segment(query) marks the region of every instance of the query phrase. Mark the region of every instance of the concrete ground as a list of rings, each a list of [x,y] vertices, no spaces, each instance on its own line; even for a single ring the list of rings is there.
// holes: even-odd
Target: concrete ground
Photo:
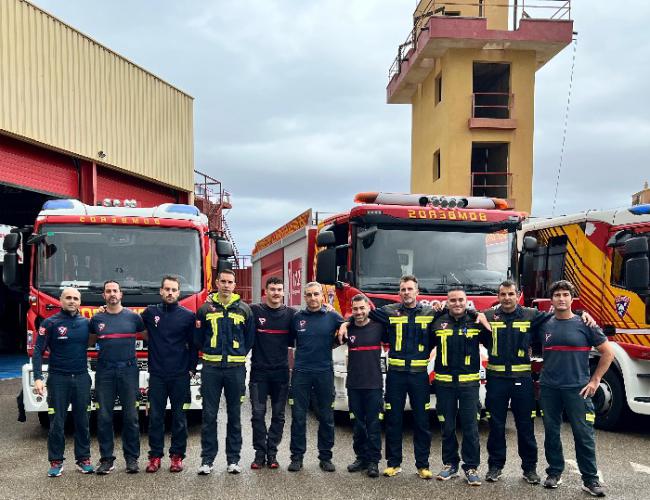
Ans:
[[[345,466],[354,460],[351,428],[345,424],[337,424],[334,460],[338,470],[332,474],[319,471],[315,448],[317,424],[311,417],[308,426],[308,449],[303,470],[297,474],[285,471],[289,461],[288,439],[290,420],[289,414],[279,455],[282,469],[254,471],[248,468],[253,456],[250,426],[250,405],[247,399],[242,408],[244,439],[241,464],[244,472],[239,475],[226,474],[225,456],[220,452],[215,463],[215,471],[209,476],[197,476],[196,469],[200,463],[200,424],[196,416],[192,418],[185,471],[177,475],[167,472],[168,460],[163,460],[163,468],[156,474],[126,475],[121,456],[116,462],[116,472],[107,476],[83,475],[75,471],[72,458],[72,435],[68,436],[66,447],[67,460],[63,476],[58,478],[46,478],[47,463],[46,440],[47,432],[40,427],[36,415],[30,414],[26,423],[16,422],[15,397],[19,389],[19,379],[0,381],[0,499],[100,498],[124,500],[133,498],[186,499],[217,498],[240,499],[249,498],[278,499],[289,498],[330,499],[399,498],[428,499],[434,498],[453,499],[581,499],[590,497],[581,490],[570,429],[563,428],[563,440],[567,462],[563,483],[558,490],[552,491],[527,484],[521,479],[517,453],[514,447],[516,436],[512,420],[508,425],[508,461],[501,481],[471,488],[459,478],[445,482],[420,480],[415,474],[410,425],[405,430],[403,474],[396,477],[371,479],[359,474],[349,474]],[[650,500],[650,418],[637,418],[630,422],[624,431],[617,433],[597,431],[599,467],[611,499]],[[431,466],[435,473],[441,465],[439,429],[437,423],[433,423],[433,440],[431,450]],[[481,423],[482,461],[480,475],[485,475],[487,425]],[[143,469],[148,448],[146,432],[141,436],[142,456],[140,464]],[[219,421],[220,447],[223,451],[225,418]],[[535,426],[539,444],[543,444],[543,428],[539,420]],[[93,462],[99,457],[94,432],[92,438]],[[116,452],[119,458],[121,451],[118,433]],[[543,473],[544,461],[541,453],[539,472]]]

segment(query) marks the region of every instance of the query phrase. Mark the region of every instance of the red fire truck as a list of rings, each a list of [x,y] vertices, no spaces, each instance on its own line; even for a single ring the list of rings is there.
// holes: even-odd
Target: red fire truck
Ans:
[[[265,280],[272,275],[284,278],[287,304],[296,307],[302,306],[302,289],[307,282],[315,279],[325,285],[329,302],[345,316],[351,315],[350,300],[356,293],[365,293],[376,307],[398,301],[399,278],[407,273],[417,275],[421,294],[419,301],[444,300],[449,286],[461,285],[467,290],[470,306],[481,310],[497,304],[498,284],[505,279],[518,276],[516,234],[527,214],[510,210],[505,199],[386,193],[359,193],[355,199],[356,205],[346,212],[321,220],[314,220],[310,209],[258,242],[253,252],[253,301],[260,301]],[[335,409],[347,410],[347,398],[345,388],[346,370],[346,350],[344,346],[334,350],[336,396]]]
[[[14,230],[4,238],[4,256],[3,279],[8,287],[28,293],[27,328],[27,352],[32,355],[36,331],[43,320],[59,311],[60,305],[58,298],[63,287],[76,286],[82,293],[81,313],[89,319],[104,302],[102,295],[104,281],[112,278],[121,284],[124,305],[138,313],[146,306],[160,301],[159,291],[161,276],[171,274],[179,277],[181,284],[180,304],[194,311],[204,302],[211,285],[212,263],[218,255],[220,268],[228,265],[226,259],[233,254],[231,244],[209,230],[207,217],[194,206],[170,203],[151,208],[136,208],[133,200],[118,203],[112,199],[101,206],[89,206],[71,198],[46,201],[33,226]],[[34,393],[32,364],[23,365],[22,384],[26,411],[38,412],[42,423],[47,422],[47,404],[45,398]],[[140,371],[141,409],[145,407],[148,382],[146,344],[139,338],[137,355]],[[199,373],[192,381],[192,409],[201,408]],[[97,354],[93,347],[88,349],[89,370],[93,381]],[[21,244],[26,253],[26,266],[20,266],[18,254]]]
[[[523,251],[520,262],[522,273],[522,290],[527,303],[546,311],[551,306],[546,291],[552,282],[559,279],[567,279],[577,287],[579,298],[573,307],[587,310],[602,327],[614,347],[615,361],[603,378],[594,398],[597,426],[606,430],[623,426],[629,412],[650,416],[650,275],[649,270],[650,204],[605,211],[593,211],[547,219],[534,219],[524,224],[519,236],[519,244]],[[594,350],[592,361],[594,368],[598,359]]]

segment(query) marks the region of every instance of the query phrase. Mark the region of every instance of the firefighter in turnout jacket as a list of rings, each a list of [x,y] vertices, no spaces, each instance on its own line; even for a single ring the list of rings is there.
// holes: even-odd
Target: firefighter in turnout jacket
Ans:
[[[435,312],[431,307],[423,305],[417,301],[419,291],[416,277],[408,275],[400,278],[399,291],[401,303],[388,305],[370,312],[370,318],[383,324],[386,329],[384,341],[390,344],[386,382],[385,403],[386,435],[386,451],[387,467],[384,471],[385,476],[390,477],[401,473],[402,451],[402,424],[405,402],[408,395],[413,415],[414,424],[414,452],[418,475],[424,479],[432,479],[432,474],[429,468],[429,460],[431,437],[429,425],[430,387],[427,370],[430,353],[433,347],[429,327],[434,318]]]
[[[480,460],[478,421],[480,414],[479,393],[480,371],[480,362],[479,339],[489,333],[489,325],[483,316],[479,319],[483,324],[477,324],[476,313],[467,311],[467,298],[463,289],[449,289],[447,299],[448,310],[438,317],[431,326],[435,341],[436,352],[435,371],[436,409],[442,432],[442,451],[443,467],[436,478],[440,480],[446,480],[458,475],[460,460],[456,435],[456,417],[459,413],[463,438],[461,453],[463,462],[462,466],[469,484],[477,486],[481,484],[477,471]]]
[[[229,269],[219,272],[217,287],[219,291],[210,295],[208,300],[197,312],[195,336],[195,344],[202,352],[203,361],[201,379],[201,392],[203,400],[202,427],[201,431],[202,461],[197,474],[206,475],[211,473],[218,449],[217,434],[217,417],[222,389],[226,399],[228,417],[226,443],[227,472],[234,474],[241,472],[239,463],[242,440],[241,429],[241,404],[245,393],[246,357],[252,346],[255,333],[255,326],[252,312],[249,306],[240,300],[239,295],[233,293],[235,286],[235,273]]]

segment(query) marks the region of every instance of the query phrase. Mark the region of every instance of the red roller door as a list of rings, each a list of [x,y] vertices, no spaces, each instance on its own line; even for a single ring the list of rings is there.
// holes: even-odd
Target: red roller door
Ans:
[[[135,199],[140,207],[150,207],[159,205],[163,203],[176,203],[178,195],[174,190],[148,182],[144,180],[97,166],[97,202],[107,198],[123,200],[124,199]]]
[[[62,197],[76,198],[78,196],[79,184],[78,173],[72,158],[37,146],[2,135],[0,135],[0,182]]]
[[[284,258],[283,257],[284,250],[282,248],[261,258],[261,287],[264,291],[266,280],[271,277],[276,277],[283,279]]]

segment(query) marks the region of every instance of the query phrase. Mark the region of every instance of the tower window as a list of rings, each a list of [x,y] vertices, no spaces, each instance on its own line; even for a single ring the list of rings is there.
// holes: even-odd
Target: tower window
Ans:
[[[440,152],[440,150],[438,150],[434,153],[433,158],[433,180],[434,182],[440,179],[441,173]]]
[[[473,118],[489,118],[506,119],[510,118],[511,99],[510,84],[510,63],[496,63],[474,62],[473,67]]]

